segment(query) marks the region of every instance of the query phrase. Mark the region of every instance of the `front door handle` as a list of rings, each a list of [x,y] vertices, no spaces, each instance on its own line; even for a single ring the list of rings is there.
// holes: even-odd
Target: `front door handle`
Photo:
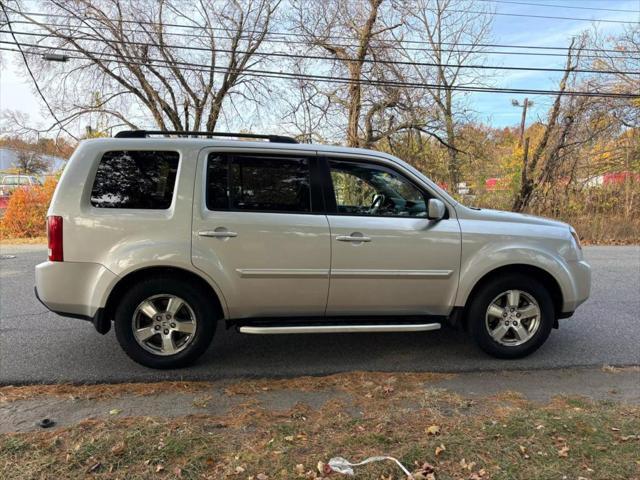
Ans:
[[[363,235],[357,232],[350,235],[340,235],[336,236],[336,240],[338,241],[349,242],[359,243],[360,242],[371,242],[371,238]]]
[[[239,236],[236,232],[228,231],[225,229],[217,229],[212,231],[199,231],[198,234],[199,236],[217,238],[231,238]]]

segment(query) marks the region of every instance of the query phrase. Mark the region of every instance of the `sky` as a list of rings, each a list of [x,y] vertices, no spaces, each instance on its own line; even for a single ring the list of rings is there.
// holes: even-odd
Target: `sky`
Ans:
[[[588,20],[575,20],[521,17],[501,15],[495,16],[490,43],[542,46],[568,46],[571,37],[586,29],[593,27],[595,19],[640,22],[640,0],[504,0],[506,3],[494,3],[495,11],[499,14],[519,14],[562,17],[578,17]],[[51,119],[29,81],[24,75],[24,67],[16,53],[0,52],[0,111],[8,109],[27,113],[34,122],[49,124]],[[520,123],[521,109],[512,106],[511,100],[518,97],[512,94],[473,93],[468,95],[468,104],[475,118],[496,127],[511,126]],[[562,72],[518,72],[500,71],[490,85],[498,87],[556,90]],[[538,67],[563,67],[566,58],[543,56],[490,55],[485,63],[494,65]],[[552,101],[552,96],[528,96],[534,103],[528,116],[528,124],[544,117]],[[614,35],[622,30],[623,25],[619,23],[596,22],[599,31],[605,35]],[[589,8],[633,10],[638,13],[593,10]],[[525,5],[521,3],[538,3],[546,6]]]

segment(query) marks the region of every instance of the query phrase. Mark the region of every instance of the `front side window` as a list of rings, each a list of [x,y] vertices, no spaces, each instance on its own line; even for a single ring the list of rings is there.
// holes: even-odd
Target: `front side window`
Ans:
[[[170,151],[111,151],[104,154],[99,163],[91,194],[91,203],[94,207],[103,208],[144,209],[168,209],[172,201],[179,161],[179,153]]]
[[[209,154],[207,169],[207,184],[206,205],[209,210],[223,210],[303,213],[311,211],[310,182],[309,162],[307,158],[240,155],[236,156],[215,154]]]
[[[426,217],[427,213],[425,196],[419,189],[406,179],[394,171],[381,166],[358,162],[330,160],[329,164],[338,214],[349,215],[391,216],[408,217]]]

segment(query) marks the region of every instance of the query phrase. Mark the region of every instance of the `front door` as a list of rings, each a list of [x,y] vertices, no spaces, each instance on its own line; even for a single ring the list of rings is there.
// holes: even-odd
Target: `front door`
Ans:
[[[324,315],[328,291],[328,274],[330,262],[330,242],[328,222],[323,210],[320,186],[313,186],[309,176],[316,161],[315,156],[292,153],[263,155],[259,154],[219,152],[212,151],[201,154],[199,169],[202,179],[197,182],[192,233],[192,259],[195,266],[205,272],[217,283],[225,298],[232,318],[271,316],[291,316]]]
[[[461,236],[458,221],[452,214],[439,221],[427,220],[427,201],[431,194],[390,166],[361,159],[329,158],[328,163],[333,191],[326,194],[336,199],[328,216],[331,232],[332,254],[327,315],[447,315],[451,310],[457,289],[460,260]]]

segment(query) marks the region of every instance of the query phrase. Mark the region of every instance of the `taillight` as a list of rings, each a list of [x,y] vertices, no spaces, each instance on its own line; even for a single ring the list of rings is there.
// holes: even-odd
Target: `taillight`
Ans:
[[[49,216],[47,219],[48,252],[48,257],[49,261],[63,261],[63,220],[61,216]]]

